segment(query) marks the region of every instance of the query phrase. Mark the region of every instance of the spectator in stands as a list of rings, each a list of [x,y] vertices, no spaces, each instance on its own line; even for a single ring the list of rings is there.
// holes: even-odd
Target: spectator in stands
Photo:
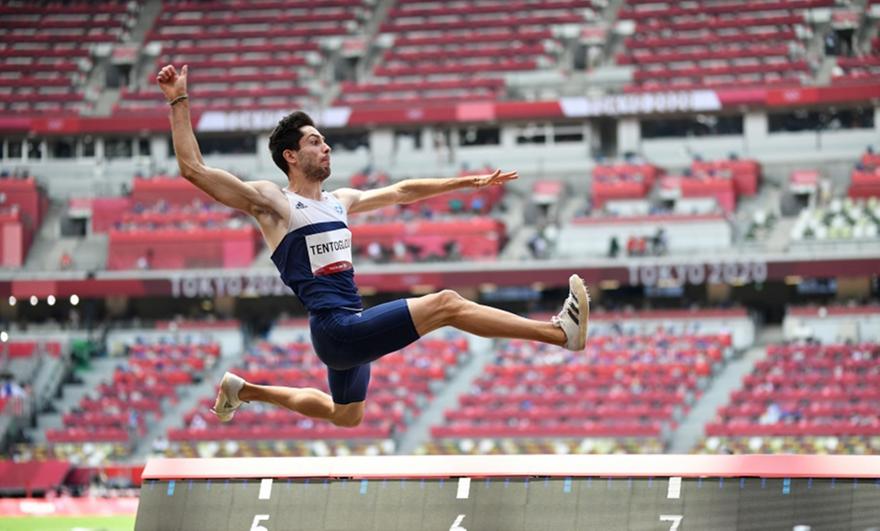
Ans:
[[[575,274],[569,277],[569,294],[560,312],[550,321],[533,320],[469,301],[450,289],[411,299],[399,299],[364,310],[354,279],[348,214],[405,204],[461,189],[499,186],[518,177],[516,172],[501,172],[444,179],[410,179],[370,191],[342,188],[331,193],[323,190],[324,181],[330,176],[330,148],[308,115],[298,110],[283,118],[270,136],[269,145],[273,160],[288,179],[288,187],[284,189],[269,181],[244,182],[228,172],[206,166],[192,130],[187,91],[187,65],[179,73],[170,64],[160,70],[156,79],[170,107],[173,146],[182,176],[220,202],[252,215],[258,222],[283,281],[291,287],[309,311],[313,346],[319,358],[327,365],[330,395],[317,389],[253,385],[228,372],[222,380],[214,410],[222,422],[230,420],[242,402],[255,401],[273,404],[308,416],[327,420],[338,426],[353,427],[362,423],[372,362],[448,325],[483,337],[509,337],[554,344],[578,351],[585,348],[589,314],[589,298],[583,280]]]
[[[382,247],[377,241],[373,241],[368,244],[367,248],[367,252],[368,258],[374,262],[378,263],[383,261],[384,255]]]
[[[477,195],[472,198],[470,206],[471,213],[478,214],[482,213],[485,207],[485,201],[483,197]]]
[[[667,236],[664,229],[662,227],[658,227],[657,231],[651,239],[652,255],[658,256],[665,255],[668,251],[668,245]]]
[[[549,246],[547,241],[542,232],[538,231],[528,240],[528,247],[533,257],[533,258],[542,259],[547,257]]]
[[[463,212],[464,208],[464,203],[461,199],[457,198],[453,198],[448,201],[449,209],[450,213],[457,214]]]
[[[189,429],[200,431],[207,429],[207,423],[203,417],[199,413],[195,413],[192,418],[190,422]]]
[[[639,250],[640,246],[639,238],[633,235],[631,235],[627,240],[627,256],[640,256]]]
[[[164,455],[170,446],[169,440],[163,434],[159,434],[154,440],[152,444],[152,450],[154,454],[160,455]]]
[[[451,239],[444,243],[443,247],[446,254],[445,258],[449,261],[458,261],[462,258],[460,245],[458,241],[454,239]]]
[[[61,270],[69,270],[72,266],[72,258],[68,251],[64,251],[61,256],[59,262],[59,266]]]
[[[11,398],[23,398],[26,394],[24,388],[10,376],[6,376],[0,388],[0,398],[8,399]]]
[[[612,258],[616,258],[618,256],[620,249],[620,245],[618,240],[616,236],[612,236],[609,242],[608,257]]]
[[[395,262],[405,262],[408,256],[407,253],[407,248],[404,242],[399,239],[395,239],[392,246],[393,255]]]

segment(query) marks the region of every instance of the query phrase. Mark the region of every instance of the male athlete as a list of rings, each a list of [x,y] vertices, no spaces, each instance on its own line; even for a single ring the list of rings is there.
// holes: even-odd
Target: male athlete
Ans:
[[[358,426],[363,417],[372,361],[402,348],[439,327],[450,326],[484,337],[529,339],[581,351],[585,346],[589,316],[589,297],[581,277],[573,274],[569,280],[570,292],[559,314],[550,321],[532,320],[466,300],[451,289],[416,298],[403,299],[364,309],[355,283],[347,215],[397,204],[407,204],[457,189],[496,186],[518,177],[515,171],[442,179],[408,179],[383,188],[363,191],[343,187],[331,193],[322,190],[323,183],[330,175],[330,148],[307,114],[297,111],[283,118],[270,136],[269,147],[274,162],[289,180],[285,189],[269,181],[244,182],[226,171],[209,167],[204,163],[191,124],[187,92],[187,65],[178,73],[172,64],[161,69],[156,79],[171,108],[172,137],[181,175],[222,204],[246,212],[256,220],[284,282],[291,288],[309,311],[311,338],[316,354],[327,367],[331,396],[317,389],[253,385],[228,372],[222,380],[213,412],[223,421],[229,421],[242,402],[263,401],[344,427]]]

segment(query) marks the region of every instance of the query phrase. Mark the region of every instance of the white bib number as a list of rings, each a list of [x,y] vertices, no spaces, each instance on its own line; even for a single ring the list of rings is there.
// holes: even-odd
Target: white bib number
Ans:
[[[312,273],[316,276],[326,275],[341,272],[352,268],[351,232],[345,228],[304,236]]]

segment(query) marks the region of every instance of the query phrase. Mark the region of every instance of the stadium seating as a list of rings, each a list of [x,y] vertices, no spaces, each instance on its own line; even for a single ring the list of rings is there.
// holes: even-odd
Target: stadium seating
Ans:
[[[592,336],[585,353],[573,353],[557,347],[518,340],[507,340],[497,343],[497,357],[473,383],[468,393],[459,397],[459,408],[446,410],[444,424],[432,427],[432,436],[443,448],[456,448],[456,443],[439,443],[442,439],[573,438],[645,438],[648,449],[655,449],[699,395],[714,371],[729,353],[732,343],[731,335],[671,335],[658,331],[652,336],[616,335]]]
[[[580,25],[585,22],[584,11],[593,9],[593,0],[542,0],[538,2],[480,2],[469,0],[450,4],[432,0],[408,0],[399,2],[390,9],[378,31],[391,42],[368,79],[342,84],[342,93],[336,103],[365,107],[403,106],[415,102],[456,102],[493,101],[504,97],[504,74],[552,69],[556,67],[557,53],[561,48],[552,27],[566,25]]]
[[[502,221],[490,216],[500,203],[505,193],[503,187],[490,187],[478,189],[462,189],[409,204],[393,206],[362,214],[355,214],[350,217],[356,255],[377,262],[417,262],[439,260],[473,260],[490,259],[496,257],[506,243],[506,226]],[[356,174],[352,179],[353,186],[366,183],[366,176]]]
[[[833,81],[836,84],[849,84],[871,82],[875,82],[880,80],[880,50],[875,49],[872,55],[861,57],[837,57],[837,64],[839,70],[834,72]]]
[[[351,439],[324,440],[320,439],[294,439],[288,440],[276,439],[274,440],[254,440],[202,441],[180,440],[170,442],[168,449],[162,454],[168,457],[315,457],[358,455],[393,455],[397,447],[394,439],[361,440]]]
[[[853,170],[851,174],[851,180],[848,192],[849,198],[859,198],[880,197],[880,155],[874,154],[872,150],[863,154]]]
[[[662,0],[629,0],[618,14],[618,19],[634,21],[635,27],[634,35],[626,39],[626,50],[617,57],[618,64],[635,65],[634,82],[624,89],[629,92],[661,90],[708,88],[733,88],[779,86],[797,86],[812,74],[805,57],[805,47],[798,32],[806,28],[804,10],[834,6],[834,0],[778,0],[745,4],[699,2],[686,5],[680,5]]]
[[[658,214],[639,216],[609,216],[601,215],[576,217],[560,231],[560,238],[568,243],[563,247],[558,247],[556,253],[561,257],[610,256],[611,240],[616,239],[620,248],[619,255],[629,254],[633,256],[690,252],[697,250],[708,250],[728,247],[732,240],[732,226],[721,214]],[[655,240],[658,235],[658,227],[663,229],[662,253],[659,249],[653,249],[658,245],[648,242]],[[639,240],[638,246],[625,248],[623,246],[634,240]]]
[[[216,2],[164,2],[162,11],[148,37],[148,42],[161,44],[162,51],[156,62],[156,70],[167,64],[198,64],[199,68],[190,75],[189,85],[194,108],[201,110],[286,109],[311,106],[317,100],[311,89],[321,62],[320,39],[349,36],[360,28],[369,14],[368,2],[325,0],[306,2],[299,0],[271,0],[245,4]],[[161,95],[152,87],[152,71],[142,86],[134,90],[124,90],[117,108],[149,110],[162,105]]]
[[[880,437],[876,436],[773,436],[727,437],[711,436],[703,438],[694,449],[694,453],[713,454],[725,453],[744,454],[750,453],[771,454],[791,453],[796,454],[847,454],[876,455],[880,448]]]
[[[837,199],[832,200],[827,207],[819,207],[812,209],[806,209],[801,212],[796,223],[791,230],[792,239],[796,241],[846,241],[850,240],[857,241],[877,240],[880,236],[880,199],[872,197],[867,200]]]
[[[203,192],[184,179],[159,176],[154,178],[135,178],[130,197],[113,197],[71,201],[71,207],[91,212],[92,230],[99,233],[107,231],[109,238],[108,269],[177,269],[197,267],[246,267],[253,262],[262,241],[258,230],[238,212],[217,203]]]
[[[76,1],[67,3],[32,3],[4,4],[0,9],[5,27],[0,36],[0,109],[10,114],[46,115],[61,112],[81,112],[92,107],[92,99],[85,97],[84,81],[92,65],[91,50],[95,44],[112,44],[122,41],[129,31],[137,15],[138,4],[134,2],[90,2]]]
[[[607,201],[618,199],[634,199],[646,197],[651,190],[657,178],[664,173],[662,169],[649,163],[635,164],[624,163],[612,165],[600,164],[593,169],[591,184],[591,195],[594,208],[601,209]]]
[[[49,199],[34,177],[30,176],[24,178],[0,178],[0,266],[7,267],[23,267],[32,242],[49,209]]]
[[[235,414],[235,422],[225,425],[207,411],[213,406],[214,396],[201,399],[199,406],[185,415],[183,428],[169,429],[170,453],[199,454],[200,442],[236,441],[235,455],[260,455],[260,448],[274,448],[275,443],[261,443],[257,441],[300,440],[294,444],[282,445],[290,455],[320,455],[327,448],[318,441],[328,441],[335,453],[379,452],[394,447],[393,441],[417,415],[431,397],[469,356],[467,342],[461,334],[454,334],[446,338],[429,337],[372,363],[370,391],[362,425],[354,428],[341,428],[324,421],[317,421],[282,409],[261,404],[250,404]],[[282,345],[259,341],[249,349],[240,366],[232,370],[252,383],[316,388],[327,392],[326,369],[314,353],[309,342],[295,342]],[[207,444],[200,447],[212,449],[214,455],[229,455],[223,444]]]
[[[562,227],[561,239],[569,243],[555,252],[561,256],[568,257],[577,256],[616,255],[611,249],[613,240],[630,255],[677,253],[690,250],[728,247],[733,241],[732,228],[725,215],[735,211],[738,197],[756,195],[761,179],[761,166],[757,161],[732,158],[723,160],[694,160],[683,175],[666,175],[664,169],[646,162],[602,163],[593,168],[590,190],[590,208],[582,212]],[[658,228],[662,228],[664,240],[661,253],[648,248],[648,240],[656,240]],[[654,196],[676,204],[671,211],[653,203]]]
[[[202,376],[205,370],[213,365],[220,353],[220,346],[215,343],[182,343],[167,341],[157,343],[137,342],[128,346],[128,355],[116,369],[111,380],[100,384],[96,390],[83,398],[74,411],[67,412],[63,417],[64,428],[46,430],[46,438],[51,443],[119,443],[126,447],[136,436],[145,434],[148,422],[153,422],[163,415],[163,402],[177,402],[177,388],[182,385],[191,384]]]
[[[670,175],[662,178],[659,184],[663,198],[713,198],[726,214],[735,211],[738,198],[742,196],[752,196],[757,193],[761,178],[761,166],[756,160],[727,159],[711,161],[695,160],[684,175],[674,176]]]
[[[56,341],[43,342],[31,341],[10,341],[4,344],[4,354],[12,359],[21,358],[27,358],[39,355],[44,353],[56,357],[60,355],[62,348],[61,344]]]
[[[416,451],[418,455],[493,454],[505,454],[509,455],[530,454],[616,454],[622,453],[633,454],[640,453],[651,454],[664,453],[664,444],[659,438],[619,437],[535,438],[517,437],[516,438],[438,439],[431,440],[420,446]]]
[[[760,451],[775,447],[779,450],[815,451],[820,453],[857,452],[872,452],[880,431],[880,420],[876,414],[880,396],[877,391],[880,378],[877,361],[880,357],[880,346],[876,343],[822,345],[814,343],[772,345],[767,348],[767,358],[758,363],[751,374],[744,379],[743,388],[732,393],[729,404],[720,408],[715,421],[706,426],[707,439],[702,442],[704,451],[726,446],[738,451]]]

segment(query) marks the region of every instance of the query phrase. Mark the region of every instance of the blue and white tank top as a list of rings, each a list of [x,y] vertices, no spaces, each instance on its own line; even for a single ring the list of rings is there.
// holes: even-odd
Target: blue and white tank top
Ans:
[[[352,235],[347,225],[347,213],[345,207],[330,193],[323,191],[320,200],[308,199],[284,188],[290,207],[290,221],[288,232],[273,253],[271,259],[279,271],[282,281],[290,287],[309,311],[340,308],[362,311],[362,303],[354,279],[354,271],[352,261]]]

